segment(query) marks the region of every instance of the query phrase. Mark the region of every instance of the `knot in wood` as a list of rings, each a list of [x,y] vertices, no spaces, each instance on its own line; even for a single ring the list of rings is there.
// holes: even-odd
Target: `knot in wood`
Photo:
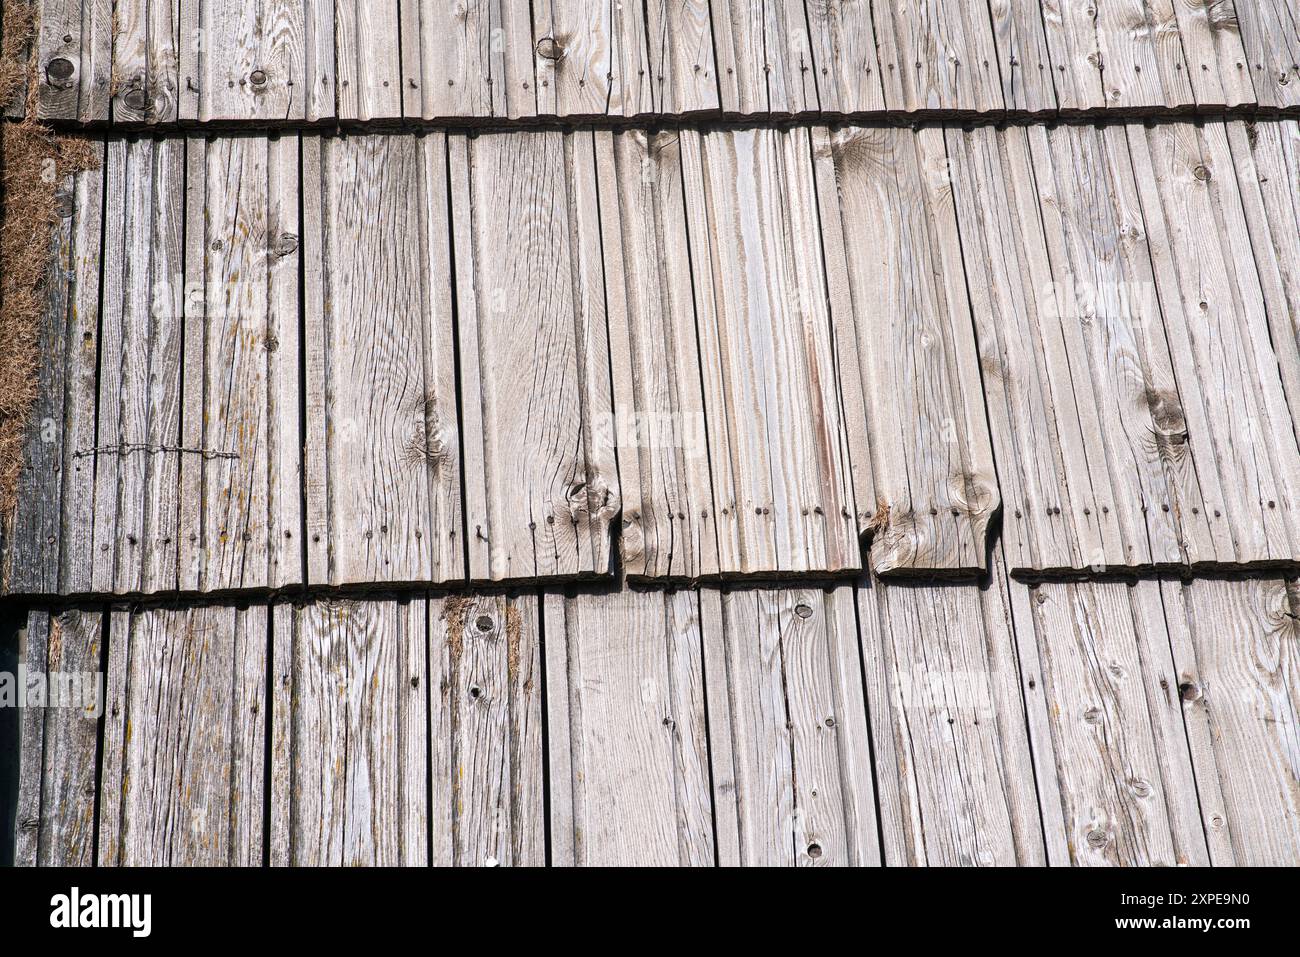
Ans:
[[[489,616],[485,615],[480,615],[476,620],[475,624],[479,632],[486,633],[492,631],[494,627],[493,619]]]
[[[812,608],[806,604],[800,603],[795,608],[795,614],[802,619],[807,619],[811,617],[813,613]]]
[[[251,72],[249,76],[250,83],[255,87],[264,87],[267,82],[267,74],[262,70],[258,69]]]
[[[538,56],[554,61],[560,60],[564,54],[564,49],[557,39],[550,37],[544,37],[538,43],[536,49]]]
[[[69,59],[62,57],[57,57],[50,60],[47,64],[46,71],[47,81],[64,87],[68,86],[76,68]]]
[[[1199,165],[1194,168],[1193,173],[1194,176],[1198,181],[1205,182],[1209,181],[1213,177],[1210,171],[1205,165]]]

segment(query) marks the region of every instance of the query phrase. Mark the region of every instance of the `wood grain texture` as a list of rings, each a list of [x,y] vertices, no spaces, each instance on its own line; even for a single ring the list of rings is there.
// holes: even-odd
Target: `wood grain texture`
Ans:
[[[322,601],[305,606],[277,605],[273,610],[271,779],[269,860],[272,866],[421,866],[427,864],[429,815],[427,723],[429,701],[426,602],[422,600],[359,602]]]
[[[1009,105],[1004,99],[997,50],[988,5],[967,3],[960,0],[902,0],[873,8],[886,104],[891,110],[943,110],[976,111],[999,110]]]
[[[891,865],[992,866],[1041,865],[1047,862],[1014,638],[1012,633],[1007,580],[997,564],[987,585],[922,585],[861,582],[857,590],[866,693],[870,715],[885,863]]]
[[[646,36],[648,60],[648,75],[652,78],[653,102],[657,113],[684,115],[715,112],[720,109],[719,79],[717,73],[711,3],[707,0],[646,0]]]
[[[1300,105],[1300,15],[1294,5],[1286,0],[1234,0],[1238,26],[1258,104],[1265,107],[1292,107]],[[1229,20],[1224,29],[1232,29]]]
[[[1175,673],[1158,581],[1142,581],[1134,585],[1115,583],[1044,584],[1031,591],[1027,605],[1028,622],[1018,612],[1016,624],[1023,658],[1037,656],[1042,691],[1026,696],[1031,708],[1041,709],[1043,720],[1033,723],[1035,760],[1044,768],[1044,789],[1059,794],[1066,848],[1049,847],[1053,863],[1070,865],[1167,866],[1209,863]]]
[[[1042,10],[1038,0],[990,0],[989,9],[998,58],[998,67],[1006,110],[1039,113],[1056,110],[1058,105],[1053,76],[1052,64]]]
[[[91,122],[107,120],[112,66],[111,0],[44,0],[40,5],[40,17],[36,56],[38,84],[37,117],[43,119],[61,119]]]
[[[199,33],[193,38],[182,37],[180,64],[182,118],[204,120],[299,120],[308,118],[307,99],[318,87],[330,85],[332,58],[323,63],[308,47],[308,30],[317,28],[308,9],[316,4],[294,0],[273,0],[255,5],[233,0],[184,0],[181,17],[191,16]],[[318,45],[323,38],[311,37]]]
[[[831,340],[832,318],[838,318],[844,300],[831,300],[820,245],[817,198],[806,130],[699,133],[682,131],[681,149],[687,215],[720,570],[733,574],[852,570],[860,567],[847,432],[835,383],[835,356]]]
[[[650,65],[644,6],[617,0],[546,0],[533,4],[533,34],[537,39],[538,59],[548,65],[547,72],[556,113],[565,116],[634,116],[653,112],[654,76]]]
[[[611,523],[621,508],[614,449],[603,425],[613,413],[592,134],[537,132],[452,139],[450,152],[465,461],[465,505],[471,579],[552,578],[609,573],[611,554]]]
[[[178,119],[180,95],[178,74],[181,43],[194,41],[193,36],[182,39],[180,5],[152,0],[114,4],[111,18],[103,25],[111,31],[112,66],[109,88],[111,117],[117,123],[142,124],[170,123]]]
[[[871,565],[880,574],[931,571],[966,575],[985,568],[985,531],[999,504],[987,418],[979,388],[980,372],[958,236],[951,179],[942,130],[933,127],[915,134],[890,128],[848,128],[835,133],[817,131],[814,147],[831,289],[843,288],[847,306],[835,315],[835,332],[847,413],[855,438],[852,445],[859,526],[872,532]]]
[[[367,136],[304,142],[305,251],[309,279],[306,330],[307,451],[306,470],[309,575],[312,581],[333,584],[454,580],[465,578],[461,505],[460,450],[456,390],[445,138],[435,133],[427,137]]]
[[[1242,581],[1205,580],[1185,584],[1160,582],[1176,666],[1176,692],[1185,721],[1211,859],[1216,866],[1294,866],[1300,859],[1300,716],[1296,626],[1300,603],[1295,584],[1267,578]]]
[[[732,592],[702,592],[708,707],[719,861],[723,866],[860,866],[880,864],[880,845],[876,827],[869,741],[852,585],[828,589],[739,590]]]
[[[337,114],[340,119],[368,120],[400,117],[402,112],[401,21],[399,0],[335,0],[333,28],[337,100]]]
[[[834,32],[828,19],[819,15],[809,18],[801,0],[724,0],[712,5],[715,49],[719,60],[723,112],[749,114],[762,113],[789,114],[820,110],[817,69],[814,58],[818,48],[825,51],[833,41]],[[860,29],[870,25],[859,16],[853,22]],[[810,34],[810,20],[816,32]]]
[[[194,609],[158,609],[134,613],[118,609],[112,613],[98,842],[100,866],[252,866],[262,863],[267,643],[267,608],[213,606]]]
[[[690,592],[665,593],[624,590],[614,594],[585,595],[569,599],[547,594],[545,600],[552,860],[558,866],[711,866],[715,861],[699,596]]]

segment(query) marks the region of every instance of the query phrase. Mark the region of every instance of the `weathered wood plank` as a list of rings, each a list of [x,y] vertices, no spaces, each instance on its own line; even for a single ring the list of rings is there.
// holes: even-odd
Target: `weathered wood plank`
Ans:
[[[337,0],[334,4],[334,37],[337,87],[337,116],[345,120],[365,120],[395,118],[402,116],[402,80],[399,0]]]
[[[431,699],[429,751],[433,785],[431,815],[434,865],[505,866],[540,866],[546,862],[542,724],[543,678],[539,604],[536,597],[453,596],[429,602]]]
[[[806,130],[681,133],[681,147],[696,310],[720,569],[724,574],[834,572],[860,568],[846,428],[837,390],[830,322],[840,303],[830,303],[818,229],[818,204]]]
[[[217,606],[187,610],[113,611],[109,645],[108,707],[105,727],[98,863],[102,866],[258,865],[263,859],[263,770],[266,714],[267,612],[264,605],[243,609]]]
[[[333,72],[332,59],[321,63],[319,57],[311,57],[307,41],[308,17],[320,17],[308,9],[316,4],[294,0],[273,0],[255,5],[237,0],[182,0],[182,16],[189,15],[199,33],[193,38],[181,36],[180,80],[183,102],[181,118],[204,120],[300,120],[307,117],[306,100],[325,78],[317,74]],[[377,37],[367,43],[379,43]]]
[[[1003,99],[1006,109],[1031,113],[1054,111],[1058,105],[1054,84],[1052,66],[1042,12],[1038,0],[990,0],[989,9],[997,52]]]
[[[1300,604],[1295,584],[1265,579],[1240,581],[1200,580],[1187,584],[1161,583],[1177,674],[1171,693],[1181,699],[1211,858],[1216,866],[1295,866],[1300,860],[1300,680],[1295,627]]]
[[[1040,0],[1046,37],[1054,73],[1053,79],[1059,108],[1067,112],[1101,109],[1108,104],[1103,90],[1101,68],[1102,63],[1095,25],[1096,5],[1075,0]]]
[[[445,140],[441,133],[425,137],[371,136],[326,140],[311,144],[303,188],[312,280],[306,327],[307,380],[307,510],[310,580],[333,584],[449,580],[465,578],[460,499],[460,443],[457,422]]]
[[[547,647],[547,700],[549,712],[553,864],[574,866],[697,866],[714,864],[705,695],[698,596],[690,592],[622,592],[545,599]]]
[[[1155,0],[1156,4],[1165,9],[1172,5],[1186,60],[1186,68],[1197,104],[1202,107],[1226,106],[1231,107],[1255,103],[1255,93],[1243,46],[1236,10],[1237,2],[1205,2],[1201,0]],[[1240,0],[1252,7],[1256,0]]]
[[[867,697],[870,713],[885,861],[888,865],[995,866],[1046,864],[1041,822],[1005,578],[997,563],[987,586],[860,583],[857,593]]]
[[[745,590],[721,593],[703,593],[705,623],[722,626],[705,629],[710,738],[727,742],[712,761],[714,802],[718,809],[720,864],[732,866],[858,866],[880,864],[867,726],[852,585],[843,585],[831,590]],[[720,826],[731,821],[738,831],[729,833]]]
[[[1216,123],[1203,126],[1171,124],[1129,129],[1129,141],[1155,264],[1157,288],[1189,433],[1188,444],[1199,474],[1217,473],[1229,535],[1220,537],[1215,557],[1231,564],[1293,560],[1300,543],[1300,454],[1279,371],[1279,354],[1286,356],[1283,366],[1294,370],[1300,363],[1294,339],[1272,343],[1267,311],[1225,127]]]
[[[1196,798],[1196,787],[1181,718],[1176,681],[1157,581],[1141,581],[1134,586],[1123,583],[1044,584],[1033,589],[1028,605],[1033,621],[1016,621],[1022,656],[1036,656],[1041,666],[1042,694],[1029,699],[1032,707],[1043,708],[1051,741],[1034,740],[1037,760],[1049,763],[1047,786],[1060,794],[1070,865],[1172,866],[1176,864],[1206,865],[1209,859]]]
[[[528,4],[511,0],[420,0],[402,3],[402,29],[403,107],[406,117],[499,117],[516,118],[536,114],[537,95],[533,64],[534,57],[532,24]]]
[[[138,0],[114,5],[109,25],[112,38],[112,70],[109,88],[112,120],[121,123],[168,123],[178,119],[180,95],[178,72],[181,39],[179,4],[165,3],[154,0]]]
[[[854,446],[855,460],[860,458],[859,446],[868,447],[874,479],[869,488],[861,461],[855,461],[860,526],[875,533],[870,556],[876,572],[940,571],[960,575],[985,568],[985,530],[999,504],[988,425],[978,387],[980,374],[963,271],[951,182],[942,131],[934,127],[915,133],[889,128],[854,128],[818,135],[815,147],[824,234],[833,270],[845,270],[849,307],[834,318],[842,378],[858,377],[866,422],[850,421],[851,429],[865,429],[870,436]],[[855,402],[846,388],[846,402],[852,415]]]
[[[613,431],[618,453],[623,503],[620,543],[623,572],[631,578],[694,579],[719,573],[717,537],[697,339],[678,133],[596,133],[596,158],[600,176],[602,235],[606,276],[613,278],[607,289],[614,409]]]
[[[653,79],[653,102],[657,113],[683,115],[718,111],[721,105],[715,55],[711,5],[709,0],[646,0],[646,33],[648,56],[648,75]]]
[[[1300,105],[1300,16],[1291,0],[1234,0],[1242,43],[1246,52],[1246,65],[1251,75],[1258,105],[1266,107],[1292,107]],[[1229,21],[1224,28],[1231,29]]]
[[[825,113],[873,112],[886,109],[871,6],[854,0],[814,0],[805,4],[808,26],[810,64],[814,69],[820,110]]]
[[[1052,277],[1033,174],[1034,166],[1026,131],[1016,128],[999,131],[986,127],[964,131],[948,130],[947,137],[966,273],[980,352],[980,363],[1003,502],[1002,541],[1011,569],[1055,570],[1123,564],[1122,538],[1114,511],[1101,505],[1115,498],[1104,455],[1089,455],[1089,439],[1099,434],[1097,402],[1076,402],[1071,386],[1073,371],[1084,359],[1069,351],[1059,290]]]
[[[107,120],[111,70],[112,46],[111,26],[112,10],[110,0],[44,0],[40,5],[39,37],[36,56],[38,83],[38,118],[75,120],[89,122]]]
[[[296,408],[297,348],[298,219],[298,137],[246,137],[219,138],[189,152],[187,176],[189,195],[186,274],[202,289],[200,304],[187,310],[183,390],[188,399],[182,428],[182,495],[198,501],[198,509],[181,509],[181,588],[207,591],[239,587],[274,587],[302,581],[300,458],[296,412],[282,407],[291,400]]]
[[[644,5],[608,0],[548,0],[533,4],[533,34],[537,39],[538,56],[551,63],[550,76],[556,113],[568,117],[613,115],[630,117],[653,112],[654,77],[649,58]]]
[[[886,104],[891,110],[946,110],[977,111],[1000,110],[1008,105],[1004,99],[997,52],[988,6],[955,0],[902,0],[873,8]]]
[[[465,501],[470,568],[472,579],[549,578],[608,573],[610,566],[610,525],[621,506],[612,443],[598,428],[612,411],[592,134],[542,132],[452,138],[450,151],[465,463]]]
[[[276,605],[273,616],[273,713],[270,863],[274,866],[423,866],[428,856],[427,708],[429,703],[426,606],[425,600],[364,602],[319,602],[305,606]]]
[[[16,820],[16,864],[30,866],[89,866],[93,865],[98,721],[105,699],[100,660],[101,613],[71,611],[56,615],[38,611],[29,615],[25,644],[27,702],[23,712],[19,767],[20,792]]]

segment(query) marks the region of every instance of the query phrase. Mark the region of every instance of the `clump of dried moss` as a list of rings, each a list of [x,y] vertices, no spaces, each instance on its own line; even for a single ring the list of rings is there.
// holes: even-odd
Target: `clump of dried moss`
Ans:
[[[97,166],[94,150],[82,139],[57,136],[36,121],[36,85],[34,60],[26,56],[34,25],[26,4],[10,4],[5,13],[3,59],[0,63],[0,106],[6,103],[27,76],[27,104],[22,121],[4,121],[0,137],[0,515],[11,509],[22,458],[22,448],[30,411],[39,389],[37,374],[40,362],[38,332],[52,256],[51,236],[58,219],[55,194],[68,176]]]

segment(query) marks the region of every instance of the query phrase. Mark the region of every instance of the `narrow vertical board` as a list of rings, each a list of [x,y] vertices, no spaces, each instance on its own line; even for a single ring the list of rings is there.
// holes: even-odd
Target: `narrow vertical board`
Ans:
[[[109,88],[112,120],[117,123],[138,124],[170,123],[178,119],[181,94],[178,79],[181,37],[180,12],[179,4],[146,0],[114,3],[108,26],[111,31],[112,66]],[[192,42],[196,39],[189,35],[183,42]]]
[[[719,862],[725,866],[863,866],[881,863],[874,803],[869,741],[852,585],[828,589],[745,590],[702,593],[710,739],[719,749],[712,762],[714,802],[717,809]]]
[[[904,0],[873,6],[886,104],[892,110],[942,110],[979,111],[1000,110],[1008,106],[1004,99],[997,52],[988,5],[960,0]]]
[[[645,10],[641,4],[611,0],[546,0],[533,4],[533,35],[538,38],[538,54],[553,64],[550,74],[557,115],[571,117],[612,115],[630,117],[653,112],[653,79],[647,45]]]
[[[182,109],[182,119],[215,120],[300,120],[307,118],[306,99],[321,82],[319,59],[308,55],[306,7],[314,6],[297,0],[272,0],[254,5],[240,0],[182,0],[183,14],[194,20],[195,37],[182,36],[180,83],[190,109]],[[332,60],[326,62],[327,71],[332,72]]]
[[[362,136],[311,142],[303,187],[310,267],[319,277],[306,313],[307,394],[307,510],[310,580],[330,584],[464,579],[460,494],[460,443],[456,407],[445,139],[440,133],[422,137]]]
[[[362,120],[397,118],[402,115],[402,81],[399,0],[335,0],[334,34],[337,81],[337,114],[340,120]]]
[[[1054,111],[1058,105],[1054,84],[1052,66],[1042,13],[1038,0],[990,0],[989,8],[997,53],[1004,105],[1007,110],[1034,113]]]
[[[445,0],[418,0],[402,3],[403,115],[428,119],[447,117],[520,117],[536,113],[533,36],[529,5],[515,0],[462,0],[451,4]]]
[[[1101,60],[1095,23],[1097,9],[1094,4],[1072,0],[1040,0],[1044,26],[1053,72],[1053,78],[1059,109],[1065,112],[1100,109],[1108,104],[1102,85]]]
[[[20,725],[22,736],[19,763],[20,790],[17,823],[16,865],[25,866],[92,866],[93,860],[99,716],[103,713],[105,689],[100,668],[101,614],[97,612],[70,611],[57,615],[37,611],[29,614],[24,658],[27,700]]]
[[[1300,20],[1292,0],[1234,0],[1241,37],[1258,104],[1263,107],[1294,107],[1300,104]]]
[[[545,600],[551,820],[553,863],[562,866],[700,866],[714,863],[704,678],[698,594],[624,591]]]
[[[623,571],[631,578],[695,579],[719,572],[706,430],[682,184],[679,133],[596,133],[596,158],[601,171],[600,194],[605,268],[612,281],[607,294],[614,397],[613,424],[624,504],[620,540]]]
[[[74,120],[85,123],[106,121],[108,117],[112,52],[112,5],[110,0],[44,0],[40,3],[39,30],[36,64],[38,83],[37,117],[41,119]]]
[[[1046,859],[1005,579],[998,565],[988,586],[860,583],[857,593],[867,697],[869,703],[885,863],[892,866],[1042,866]]]
[[[885,102],[871,6],[858,0],[813,0],[805,3],[808,27],[810,61],[815,73],[819,107],[822,112],[847,114],[884,111]]]
[[[1129,142],[1156,269],[1157,288],[1189,432],[1189,444],[1200,474],[1217,470],[1231,540],[1216,551],[1232,565],[1293,560],[1300,542],[1300,453],[1279,370],[1300,367],[1300,354],[1292,337],[1273,343],[1267,309],[1226,131],[1221,123],[1203,125],[1175,124],[1128,128]]]
[[[255,866],[262,862],[267,642],[267,608],[215,606],[201,609],[159,609],[136,612],[116,610],[112,614],[98,842],[99,866]]]
[[[1241,581],[1201,580],[1185,584],[1161,582],[1177,674],[1174,695],[1181,699],[1212,861],[1215,866],[1296,866],[1300,858],[1300,657],[1297,653],[1297,618],[1300,606],[1295,584],[1267,578]]]
[[[835,572],[860,568],[847,437],[836,385],[835,357],[831,339],[832,317],[844,304],[830,301],[818,230],[818,206],[806,130],[681,133],[681,147],[708,442],[720,570],[725,574]]]
[[[273,711],[270,861],[273,866],[421,866],[427,864],[428,842],[427,712],[429,697],[425,599],[363,602],[323,601],[304,606],[276,605],[273,615]]]
[[[1109,488],[1093,479],[1094,502],[1073,502],[1072,525],[1093,518],[1081,509],[1101,510],[1103,528],[1114,515],[1121,537],[1119,565],[1180,565],[1213,560],[1225,546],[1226,523],[1216,499],[1214,472],[1198,468],[1197,448],[1210,437],[1193,427],[1195,411],[1184,404],[1175,374],[1151,256],[1157,244],[1148,242],[1149,218],[1145,218],[1123,128],[1059,127],[1050,131],[1031,128],[1029,138],[1052,275],[1052,307],[1066,350],[1073,400],[1086,415],[1084,437],[1090,472],[1094,462],[1104,462],[1110,478]],[[1052,502],[1044,508],[1045,525],[1067,528],[1063,502]],[[1115,557],[1112,535],[1099,556],[1080,556],[1089,567],[1110,563]]]
[[[611,566],[610,524],[620,508],[618,477],[607,424],[612,408],[592,133],[532,132],[451,138],[450,149],[466,487],[465,498],[471,579],[549,578],[607,574]]]
[[[93,173],[79,177],[67,177],[59,184],[53,198],[55,219],[49,235],[48,264],[43,281],[43,297],[34,330],[37,365],[34,371],[39,388],[27,414],[26,437],[22,447],[22,460],[14,491],[17,508],[0,518],[7,540],[0,592],[15,594],[52,594],[58,592],[62,533],[62,470],[67,460],[64,431],[68,341],[73,292],[77,202],[78,179],[85,180],[98,174]]]
[[[850,307],[834,318],[842,378],[859,380],[844,388],[850,417],[856,403],[847,401],[850,388],[860,394],[866,422],[850,418],[849,429],[870,434],[853,447],[856,460],[869,445],[874,497],[861,462],[855,461],[860,525],[874,532],[870,561],[878,574],[932,571],[964,575],[984,569],[986,525],[999,505],[990,438],[979,384],[981,380],[942,129],[848,128],[834,134],[818,132],[815,148],[824,237],[833,271],[844,272]]]
[[[239,136],[192,144],[188,158],[184,395],[181,450],[181,588],[207,591],[240,587],[273,587],[302,581],[300,449],[296,409],[298,400],[298,138]],[[195,283],[201,292],[197,304],[190,297]]]
[[[1047,252],[1028,136],[1022,128],[946,131],[965,266],[980,350],[980,364],[1003,501],[1002,538],[1010,568],[1042,570],[1096,568],[1124,564],[1123,536],[1111,503],[1116,497],[1104,457],[1093,445],[1100,432],[1098,404],[1085,384],[1080,387],[1086,401],[1076,400],[1074,376],[1086,374],[1086,355],[1071,349],[1068,328],[1074,313],[1066,312]]]
[[[430,819],[434,866],[542,866],[546,861],[543,767],[543,676],[538,599],[534,596],[451,596],[429,602],[429,660],[430,730],[427,744],[432,784]]]
[[[711,5],[709,0],[646,0],[646,36],[648,63],[647,70],[652,82],[654,108],[661,114],[685,115],[718,111],[721,105],[715,55]]]
[[[1034,740],[1036,760],[1045,764],[1049,786],[1060,794],[1070,865],[1167,866],[1210,863],[1196,798],[1196,784],[1189,756],[1158,582],[1145,581],[1132,585],[1120,582],[1039,585],[1029,594],[1030,621],[1016,620],[1022,656],[1036,656],[1041,670],[1042,694],[1031,700],[1045,712],[1051,741]]]

